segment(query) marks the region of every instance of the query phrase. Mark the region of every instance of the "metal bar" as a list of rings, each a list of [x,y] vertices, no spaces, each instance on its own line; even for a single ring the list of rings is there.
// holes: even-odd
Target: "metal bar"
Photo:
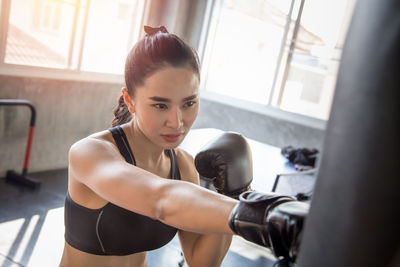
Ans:
[[[76,0],[75,5],[75,9],[73,23],[71,32],[71,36],[69,48],[69,52],[68,56],[67,67],[68,69],[72,69],[72,60],[75,43],[75,41],[77,26],[79,15],[80,4],[80,0]]]
[[[292,14],[294,6],[295,0],[292,0],[288,15],[287,16],[286,24],[282,38],[280,50],[277,61],[276,66],[276,68],[273,80],[269,94],[269,98],[267,104],[269,106],[271,105],[273,96],[274,89],[276,84],[282,59],[283,57],[285,46],[287,39],[288,34],[291,21]]]
[[[207,37],[209,33],[212,15],[214,8],[216,0],[208,0],[206,6],[206,10],[203,17],[203,26],[202,28],[198,46],[198,51],[199,56],[201,59],[202,62],[204,58],[205,47],[207,42]]]
[[[275,192],[279,181],[280,175],[281,174],[278,174],[275,179],[272,190],[272,192]]]
[[[293,36],[291,42],[289,50],[289,52],[285,67],[281,85],[279,92],[277,103],[279,107],[282,101],[283,93],[283,92],[285,88],[286,82],[288,75],[293,54],[293,53],[295,46],[300,25],[301,17],[305,1],[306,0],[301,0],[301,2],[296,21],[295,27],[293,32]]]
[[[32,142],[33,138],[34,128],[35,127],[31,125],[29,128],[28,140],[27,143],[24,162],[22,173],[25,176],[27,173],[29,162],[30,155]]]
[[[29,107],[31,111],[31,115],[29,131],[28,140],[26,148],[24,163],[22,171],[23,175],[26,175],[28,167],[31,148],[32,142],[35,123],[36,117],[36,111],[33,105],[30,101],[17,99],[0,99],[0,106],[3,105],[9,106],[12,105],[18,106],[24,105]]]
[[[85,9],[85,13],[83,25],[81,40],[79,52],[79,55],[77,69],[80,70],[81,70],[82,61],[83,55],[83,51],[85,42],[85,38],[87,29],[88,20],[90,8],[90,0],[87,0],[86,3]]]
[[[315,173],[317,169],[315,168],[313,168],[311,169],[298,172],[288,173],[281,173],[278,175],[283,176],[295,176],[302,175],[311,174]]]
[[[202,63],[201,69],[202,81],[203,79],[201,91],[207,91],[206,86],[208,78],[208,72],[207,70],[209,67],[211,59],[210,59],[212,52],[214,48],[214,42],[217,31],[215,28],[217,27],[218,21],[216,22],[212,20],[214,12],[219,12],[215,17],[219,20],[221,14],[222,4],[222,0],[212,0],[212,2],[206,4],[209,4],[208,8],[210,8],[208,11],[209,18],[209,22],[207,22],[207,32],[201,37],[199,46],[200,52],[199,56]],[[210,31],[214,25],[215,26],[214,31]],[[213,40],[211,44],[208,43],[209,40]]]
[[[2,105],[6,106],[13,105],[24,105],[29,107],[31,111],[31,115],[30,126],[34,126],[35,125],[36,115],[36,111],[33,105],[30,101],[21,99],[0,99],[0,106]]]

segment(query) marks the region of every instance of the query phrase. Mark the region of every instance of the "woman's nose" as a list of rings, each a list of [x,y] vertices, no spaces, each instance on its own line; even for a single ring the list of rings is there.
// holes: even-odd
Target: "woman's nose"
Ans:
[[[166,123],[166,126],[174,129],[178,129],[183,125],[182,114],[181,110],[178,108],[174,108],[176,109],[170,109]]]

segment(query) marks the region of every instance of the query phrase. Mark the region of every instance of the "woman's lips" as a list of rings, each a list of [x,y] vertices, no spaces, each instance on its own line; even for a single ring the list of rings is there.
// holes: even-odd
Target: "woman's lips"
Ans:
[[[178,141],[179,137],[180,139],[181,134],[174,134],[172,135],[162,135],[163,138],[168,142],[174,142]]]

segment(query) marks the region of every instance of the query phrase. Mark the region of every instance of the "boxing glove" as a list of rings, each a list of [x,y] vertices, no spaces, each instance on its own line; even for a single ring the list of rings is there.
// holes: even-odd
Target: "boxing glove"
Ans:
[[[264,193],[253,191],[249,191],[241,194],[239,198],[239,202],[232,211],[229,218],[229,225],[233,232],[241,236],[245,239],[252,242],[265,247],[271,248],[276,257],[283,257],[293,262],[295,261],[298,252],[303,224],[305,218],[308,213],[308,204],[302,202],[296,201],[293,197],[280,195],[275,193]]]
[[[305,219],[308,213],[309,207],[308,203],[297,201],[291,201],[278,205],[269,212],[267,217],[267,221],[269,236],[269,242],[276,257],[283,257],[293,262],[294,262],[298,254],[301,240],[301,235]]]
[[[226,132],[206,144],[195,157],[195,166],[201,177],[211,180],[217,192],[237,199],[241,193],[249,190],[253,179],[252,156],[250,147],[245,138],[240,134],[232,132]]]

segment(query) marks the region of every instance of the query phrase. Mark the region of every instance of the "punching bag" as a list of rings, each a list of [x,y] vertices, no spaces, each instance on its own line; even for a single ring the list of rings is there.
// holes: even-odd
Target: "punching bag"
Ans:
[[[311,202],[310,212],[306,220],[298,261],[300,267],[334,267],[400,266],[400,148],[399,144],[400,88],[400,0],[360,0],[356,4],[344,46],[331,113],[327,126],[313,198]]]

